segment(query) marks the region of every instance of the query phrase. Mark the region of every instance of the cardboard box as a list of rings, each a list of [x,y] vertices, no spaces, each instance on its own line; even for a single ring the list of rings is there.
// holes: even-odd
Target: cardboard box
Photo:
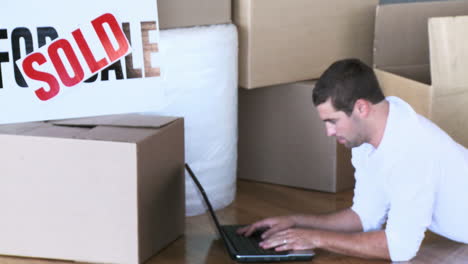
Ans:
[[[430,74],[430,61],[428,31],[428,19],[432,17],[459,16],[468,14],[468,3],[465,1],[442,1],[436,2],[408,3],[384,5],[378,6],[376,13],[375,37],[374,46],[374,67],[389,72],[424,83],[430,83],[431,79]]]
[[[294,82],[298,81],[318,78],[327,67],[336,60],[351,57],[357,57],[370,64],[372,60],[373,39],[375,20],[375,9],[379,0],[237,0],[233,0],[233,22],[238,26],[240,51],[239,56],[239,85],[247,89]]]
[[[463,13],[468,15],[468,1],[448,1],[380,6],[377,11],[375,51],[375,71],[385,94],[398,96],[410,103],[416,111],[432,120],[462,145],[468,146],[468,110],[466,106],[468,102],[468,17],[430,18],[427,27],[427,19],[432,16],[437,16],[450,14],[454,15]],[[430,62],[430,69],[426,62]]]
[[[2,161],[0,183],[2,189],[0,193],[0,254],[105,263],[118,263],[133,264],[142,263],[184,232],[184,120],[179,118],[132,115],[117,115],[104,117],[69,120],[51,123],[41,122],[0,126],[0,157]]]
[[[216,24],[231,23],[231,0],[158,0],[158,10],[160,26],[160,29],[166,29],[192,26]]]
[[[324,123],[320,118],[312,102],[312,92],[315,82],[308,81],[251,90],[239,89],[239,132],[238,177],[253,180],[329,192],[335,192],[354,187],[353,168],[350,161],[351,155],[349,150],[337,143],[335,139],[327,137]]]

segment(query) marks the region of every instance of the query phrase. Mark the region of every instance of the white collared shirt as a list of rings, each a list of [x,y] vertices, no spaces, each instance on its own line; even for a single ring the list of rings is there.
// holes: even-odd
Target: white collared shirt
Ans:
[[[352,150],[352,163],[356,170],[355,174],[356,182],[352,210],[358,214],[365,231],[379,230],[386,221],[386,233],[390,256],[393,261],[406,261],[415,256],[424,237],[424,232],[428,229],[447,238],[460,242],[468,243],[468,230],[465,225],[468,220],[468,150],[457,143],[438,127],[430,121],[416,113],[406,102],[396,97],[386,97],[389,104],[389,113],[383,138],[377,149],[366,143]]]

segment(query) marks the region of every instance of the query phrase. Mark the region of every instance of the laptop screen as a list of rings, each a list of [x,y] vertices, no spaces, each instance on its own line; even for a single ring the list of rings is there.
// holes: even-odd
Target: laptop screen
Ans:
[[[210,202],[204,189],[196,177],[188,164],[186,162],[185,167],[189,173],[195,184],[199,190],[202,195],[205,202],[216,226],[220,233],[222,232],[221,229],[221,227]]]

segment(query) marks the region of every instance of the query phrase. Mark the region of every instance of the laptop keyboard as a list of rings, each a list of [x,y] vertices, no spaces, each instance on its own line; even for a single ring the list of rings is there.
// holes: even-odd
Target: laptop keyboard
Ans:
[[[232,225],[230,226],[222,226],[223,231],[232,243],[237,250],[239,254],[252,255],[284,255],[284,252],[277,252],[271,249],[265,249],[261,248],[258,244],[262,241],[261,232],[255,233],[248,237],[236,234],[236,230],[242,226]]]

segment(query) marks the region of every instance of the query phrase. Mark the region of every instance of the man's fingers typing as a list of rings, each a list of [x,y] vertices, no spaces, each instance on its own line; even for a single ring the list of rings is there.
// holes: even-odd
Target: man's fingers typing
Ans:
[[[245,227],[240,228],[236,230],[237,234],[241,235],[243,234],[248,230],[249,226],[245,226]]]
[[[237,230],[237,233],[240,234],[247,236],[253,235],[252,234],[256,231],[265,228],[269,228],[267,227],[269,226],[264,223],[260,222],[247,226]]]
[[[262,239],[267,239],[271,237],[272,236],[277,233],[277,232],[282,230],[282,228],[278,226],[274,226],[264,232],[262,235]]]

